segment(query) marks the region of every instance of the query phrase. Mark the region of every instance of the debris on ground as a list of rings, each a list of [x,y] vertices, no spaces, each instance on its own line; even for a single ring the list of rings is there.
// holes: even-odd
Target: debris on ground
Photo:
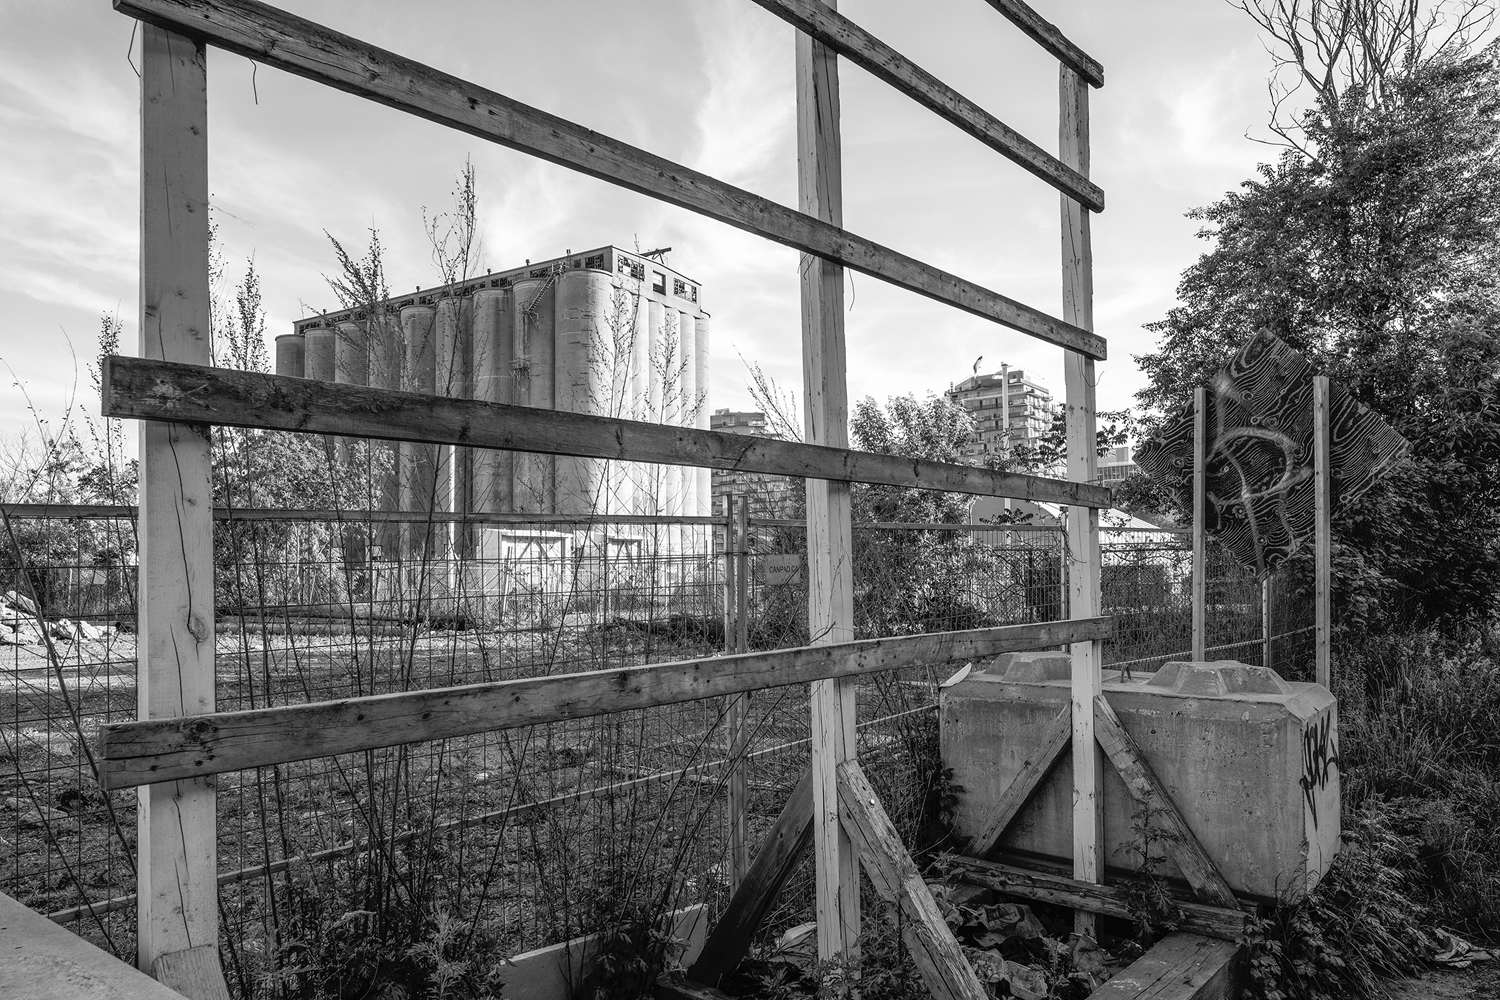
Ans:
[[[1461,969],[1468,968],[1475,962],[1489,961],[1495,957],[1491,952],[1479,948],[1445,929],[1438,928],[1430,935],[1432,952],[1428,957],[1429,961],[1437,965]]]

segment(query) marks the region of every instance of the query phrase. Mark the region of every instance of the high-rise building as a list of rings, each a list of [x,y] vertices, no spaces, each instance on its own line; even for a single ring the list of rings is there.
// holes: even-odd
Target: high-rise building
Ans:
[[[752,499],[752,508],[764,516],[767,506],[779,503],[785,496],[790,484],[787,477],[773,474],[714,469],[712,473],[711,488],[714,511],[723,511],[723,497],[730,495],[749,495]],[[766,415],[759,411],[734,411],[724,408],[710,414],[710,428],[716,431],[744,435],[775,437],[769,431]]]
[[[966,408],[975,424],[978,438],[965,454],[965,458],[977,458],[991,454],[1004,456],[1023,444],[1036,444],[1051,426],[1056,410],[1050,391],[1021,370],[1003,367],[1000,372],[974,375],[950,387],[946,394],[949,400]]]

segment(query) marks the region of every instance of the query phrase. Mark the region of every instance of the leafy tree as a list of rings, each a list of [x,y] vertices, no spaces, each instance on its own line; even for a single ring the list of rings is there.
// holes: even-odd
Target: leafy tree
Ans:
[[[1149,328],[1161,338],[1157,350],[1136,357],[1151,382],[1138,396],[1157,422],[1182,405],[1256,330],[1269,330],[1300,351],[1413,442],[1414,460],[1341,514],[1335,526],[1335,572],[1343,620],[1400,625],[1419,619],[1453,622],[1489,612],[1500,573],[1500,381],[1500,162],[1500,74],[1495,46],[1472,52],[1461,41],[1388,59],[1376,78],[1354,75],[1318,91],[1316,104],[1300,119],[1300,141],[1288,144],[1278,161],[1212,205],[1193,211],[1213,247],[1182,275],[1177,305]]]

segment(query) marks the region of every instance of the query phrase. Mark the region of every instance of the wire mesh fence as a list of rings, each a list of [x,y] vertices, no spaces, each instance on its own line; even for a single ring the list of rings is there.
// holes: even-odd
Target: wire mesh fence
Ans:
[[[225,774],[218,780],[220,903],[226,975],[242,998],[357,992],[384,977],[415,982],[440,973],[504,977],[502,958],[607,929],[638,928],[632,948],[670,948],[659,915],[724,904],[733,882],[726,789],[737,764],[746,778],[748,842],[758,843],[810,759],[808,691],[788,686],[748,697],[744,740],[733,740],[726,703],[717,699]],[[223,512],[215,531],[218,708],[223,711],[716,655],[726,647],[723,518],[569,518],[519,515],[470,521],[370,512]],[[99,724],[135,717],[135,525],[129,508],[8,516],[0,735],[5,812],[0,889],[125,958],[134,954],[134,793],[99,793],[92,747]],[[852,546],[856,639],[1066,618],[1067,558],[1061,531],[1046,526],[856,525]],[[936,688],[960,664],[926,663],[859,681],[859,755],[909,844],[940,837]],[[1104,532],[1103,610],[1116,620],[1105,663],[1143,671],[1188,654],[1191,540],[1179,531]],[[763,650],[807,644],[806,537],[801,521],[753,518],[745,545],[749,648]],[[1263,584],[1209,549],[1209,655],[1261,663],[1268,647]],[[1300,677],[1311,657],[1310,611],[1292,583],[1273,580],[1269,592],[1273,665]],[[766,927],[771,933],[808,918],[810,870],[803,871]]]

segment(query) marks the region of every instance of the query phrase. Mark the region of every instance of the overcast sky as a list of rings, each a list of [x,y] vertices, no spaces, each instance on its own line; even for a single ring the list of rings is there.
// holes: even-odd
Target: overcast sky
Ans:
[[[290,330],[294,318],[337,305],[323,277],[335,268],[325,232],[362,249],[372,226],[382,233],[392,293],[438,283],[421,218],[446,207],[466,155],[477,169],[487,270],[609,243],[671,248],[670,265],[702,282],[705,307],[714,315],[710,407],[747,408],[745,358],[800,394],[796,253],[724,225],[210,48],[210,184],[214,216],[232,280],[253,256],[268,306],[268,337]],[[558,0],[552,3],[284,0],[295,12],[790,205],[796,205],[793,30],[747,0]],[[1,433],[12,434],[24,417],[17,379],[45,414],[58,415],[72,386],[92,413],[98,407],[82,365],[95,354],[101,313],[123,318],[125,353],[134,353],[138,326],[138,83],[129,58],[134,23],[101,0],[0,0],[0,361]],[[1107,86],[1092,93],[1093,179],[1105,189],[1108,209],[1095,218],[1096,329],[1110,341],[1098,394],[1102,408],[1127,407],[1143,380],[1131,357],[1154,346],[1143,324],[1161,317],[1173,301],[1178,275],[1205,247],[1185,213],[1235,187],[1275,152],[1244,137],[1265,132],[1267,56],[1250,19],[1223,0],[1033,0],[1037,9],[1104,65]],[[841,63],[847,228],[1060,316],[1058,197],[1050,188],[860,70]],[[843,0],[841,11],[1047,149],[1056,149],[1057,64],[981,0]],[[847,325],[851,398],[942,390],[972,371],[1020,365],[1062,395],[1060,350],[863,276],[853,276]]]

